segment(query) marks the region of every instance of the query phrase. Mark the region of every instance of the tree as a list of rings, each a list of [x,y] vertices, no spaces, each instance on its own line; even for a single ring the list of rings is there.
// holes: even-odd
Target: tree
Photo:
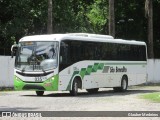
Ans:
[[[49,31],[48,33],[61,33],[80,32],[84,32],[102,34],[106,34],[106,27],[107,29],[107,33],[117,38],[121,38],[129,40],[129,39],[143,41],[147,40],[147,24],[148,26],[148,30],[152,30],[152,32],[148,32],[148,40],[151,40],[147,43],[149,49],[148,54],[149,52],[149,58],[153,58],[153,56],[160,59],[160,53],[159,55],[160,47],[160,30],[159,32],[160,24],[160,17],[158,13],[153,16],[151,11],[146,12],[147,14],[148,22],[144,15],[144,5],[146,1],[146,10],[153,10],[149,8],[149,1],[152,3],[153,1],[154,11],[159,11],[160,5],[160,0],[101,0],[54,0],[54,4],[52,0],[0,0],[0,54],[10,55],[10,48],[13,43],[18,41],[21,37],[28,35],[45,34]],[[154,55],[153,52],[153,35],[154,37]],[[154,34],[153,32],[153,24],[149,24],[152,22],[155,24],[154,27]],[[133,19],[135,21],[130,22],[129,19]],[[155,17],[152,21],[151,16]],[[109,12],[109,2],[110,4],[110,12]],[[110,34],[109,31],[108,26],[110,26]],[[116,29],[114,28],[116,23]],[[116,36],[114,34],[116,30]],[[111,14],[109,18],[109,13]],[[110,24],[108,23],[110,19]]]
[[[48,14],[47,27],[47,33],[50,34],[52,33],[52,28],[53,30],[52,23],[52,0],[48,0]]]
[[[146,0],[145,3],[145,10],[146,16],[148,20],[148,57],[150,58],[154,58],[153,42],[153,5],[152,0]]]
[[[115,22],[114,9],[114,0],[109,0],[109,34],[113,36],[114,38],[115,36]]]
[[[104,0],[97,0],[87,8],[90,8],[87,10],[87,14],[86,14],[88,22],[89,20],[90,26],[87,28],[90,28],[87,31],[94,33],[101,34],[105,34],[109,32],[105,30],[107,29],[106,28],[108,23],[108,19],[106,19],[106,16],[108,16],[108,7],[105,5],[108,5],[108,1]],[[89,30],[90,29],[90,31]]]

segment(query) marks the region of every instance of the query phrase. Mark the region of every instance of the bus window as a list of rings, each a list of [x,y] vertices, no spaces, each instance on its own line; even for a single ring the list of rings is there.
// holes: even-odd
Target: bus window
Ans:
[[[60,57],[59,57],[60,69],[59,67],[60,71],[63,70],[67,65],[68,67],[67,63],[68,65],[68,45],[66,43],[62,42],[61,41],[60,52]]]

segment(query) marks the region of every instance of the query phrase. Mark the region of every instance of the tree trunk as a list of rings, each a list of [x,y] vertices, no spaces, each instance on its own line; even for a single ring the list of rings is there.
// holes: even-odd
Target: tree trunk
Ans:
[[[114,0],[109,0],[109,35],[113,36],[114,38],[115,36],[115,22],[114,9]]]
[[[146,12],[145,10],[147,16],[148,22],[148,57],[150,58],[154,58],[154,54],[153,43],[153,5],[152,0],[146,0],[145,4],[145,8]]]
[[[48,34],[52,34],[53,31],[51,30],[53,29],[52,24],[52,0],[48,0],[48,14],[47,27],[47,32]]]

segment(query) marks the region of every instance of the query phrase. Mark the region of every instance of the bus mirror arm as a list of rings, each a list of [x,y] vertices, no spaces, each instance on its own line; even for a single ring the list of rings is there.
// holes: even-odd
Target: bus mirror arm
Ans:
[[[16,44],[12,45],[11,50],[11,58],[13,58],[15,52],[15,48],[19,47],[17,46],[19,45]]]
[[[11,51],[11,58],[13,58],[14,54],[15,53]]]
[[[60,63],[62,63],[62,56],[60,56]]]

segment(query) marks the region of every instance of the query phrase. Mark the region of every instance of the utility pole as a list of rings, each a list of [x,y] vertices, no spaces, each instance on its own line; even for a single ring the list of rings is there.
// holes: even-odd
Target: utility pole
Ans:
[[[146,16],[148,20],[148,57],[150,58],[154,58],[154,54],[153,41],[153,1],[151,0],[145,0],[145,10]]]
[[[114,38],[115,36],[115,18],[114,11],[115,13],[114,8],[114,0],[109,0],[109,35],[113,36]]]
[[[52,34],[53,30],[52,32],[53,27],[52,22],[52,0],[48,0],[48,14],[47,27],[47,32],[48,34]]]

